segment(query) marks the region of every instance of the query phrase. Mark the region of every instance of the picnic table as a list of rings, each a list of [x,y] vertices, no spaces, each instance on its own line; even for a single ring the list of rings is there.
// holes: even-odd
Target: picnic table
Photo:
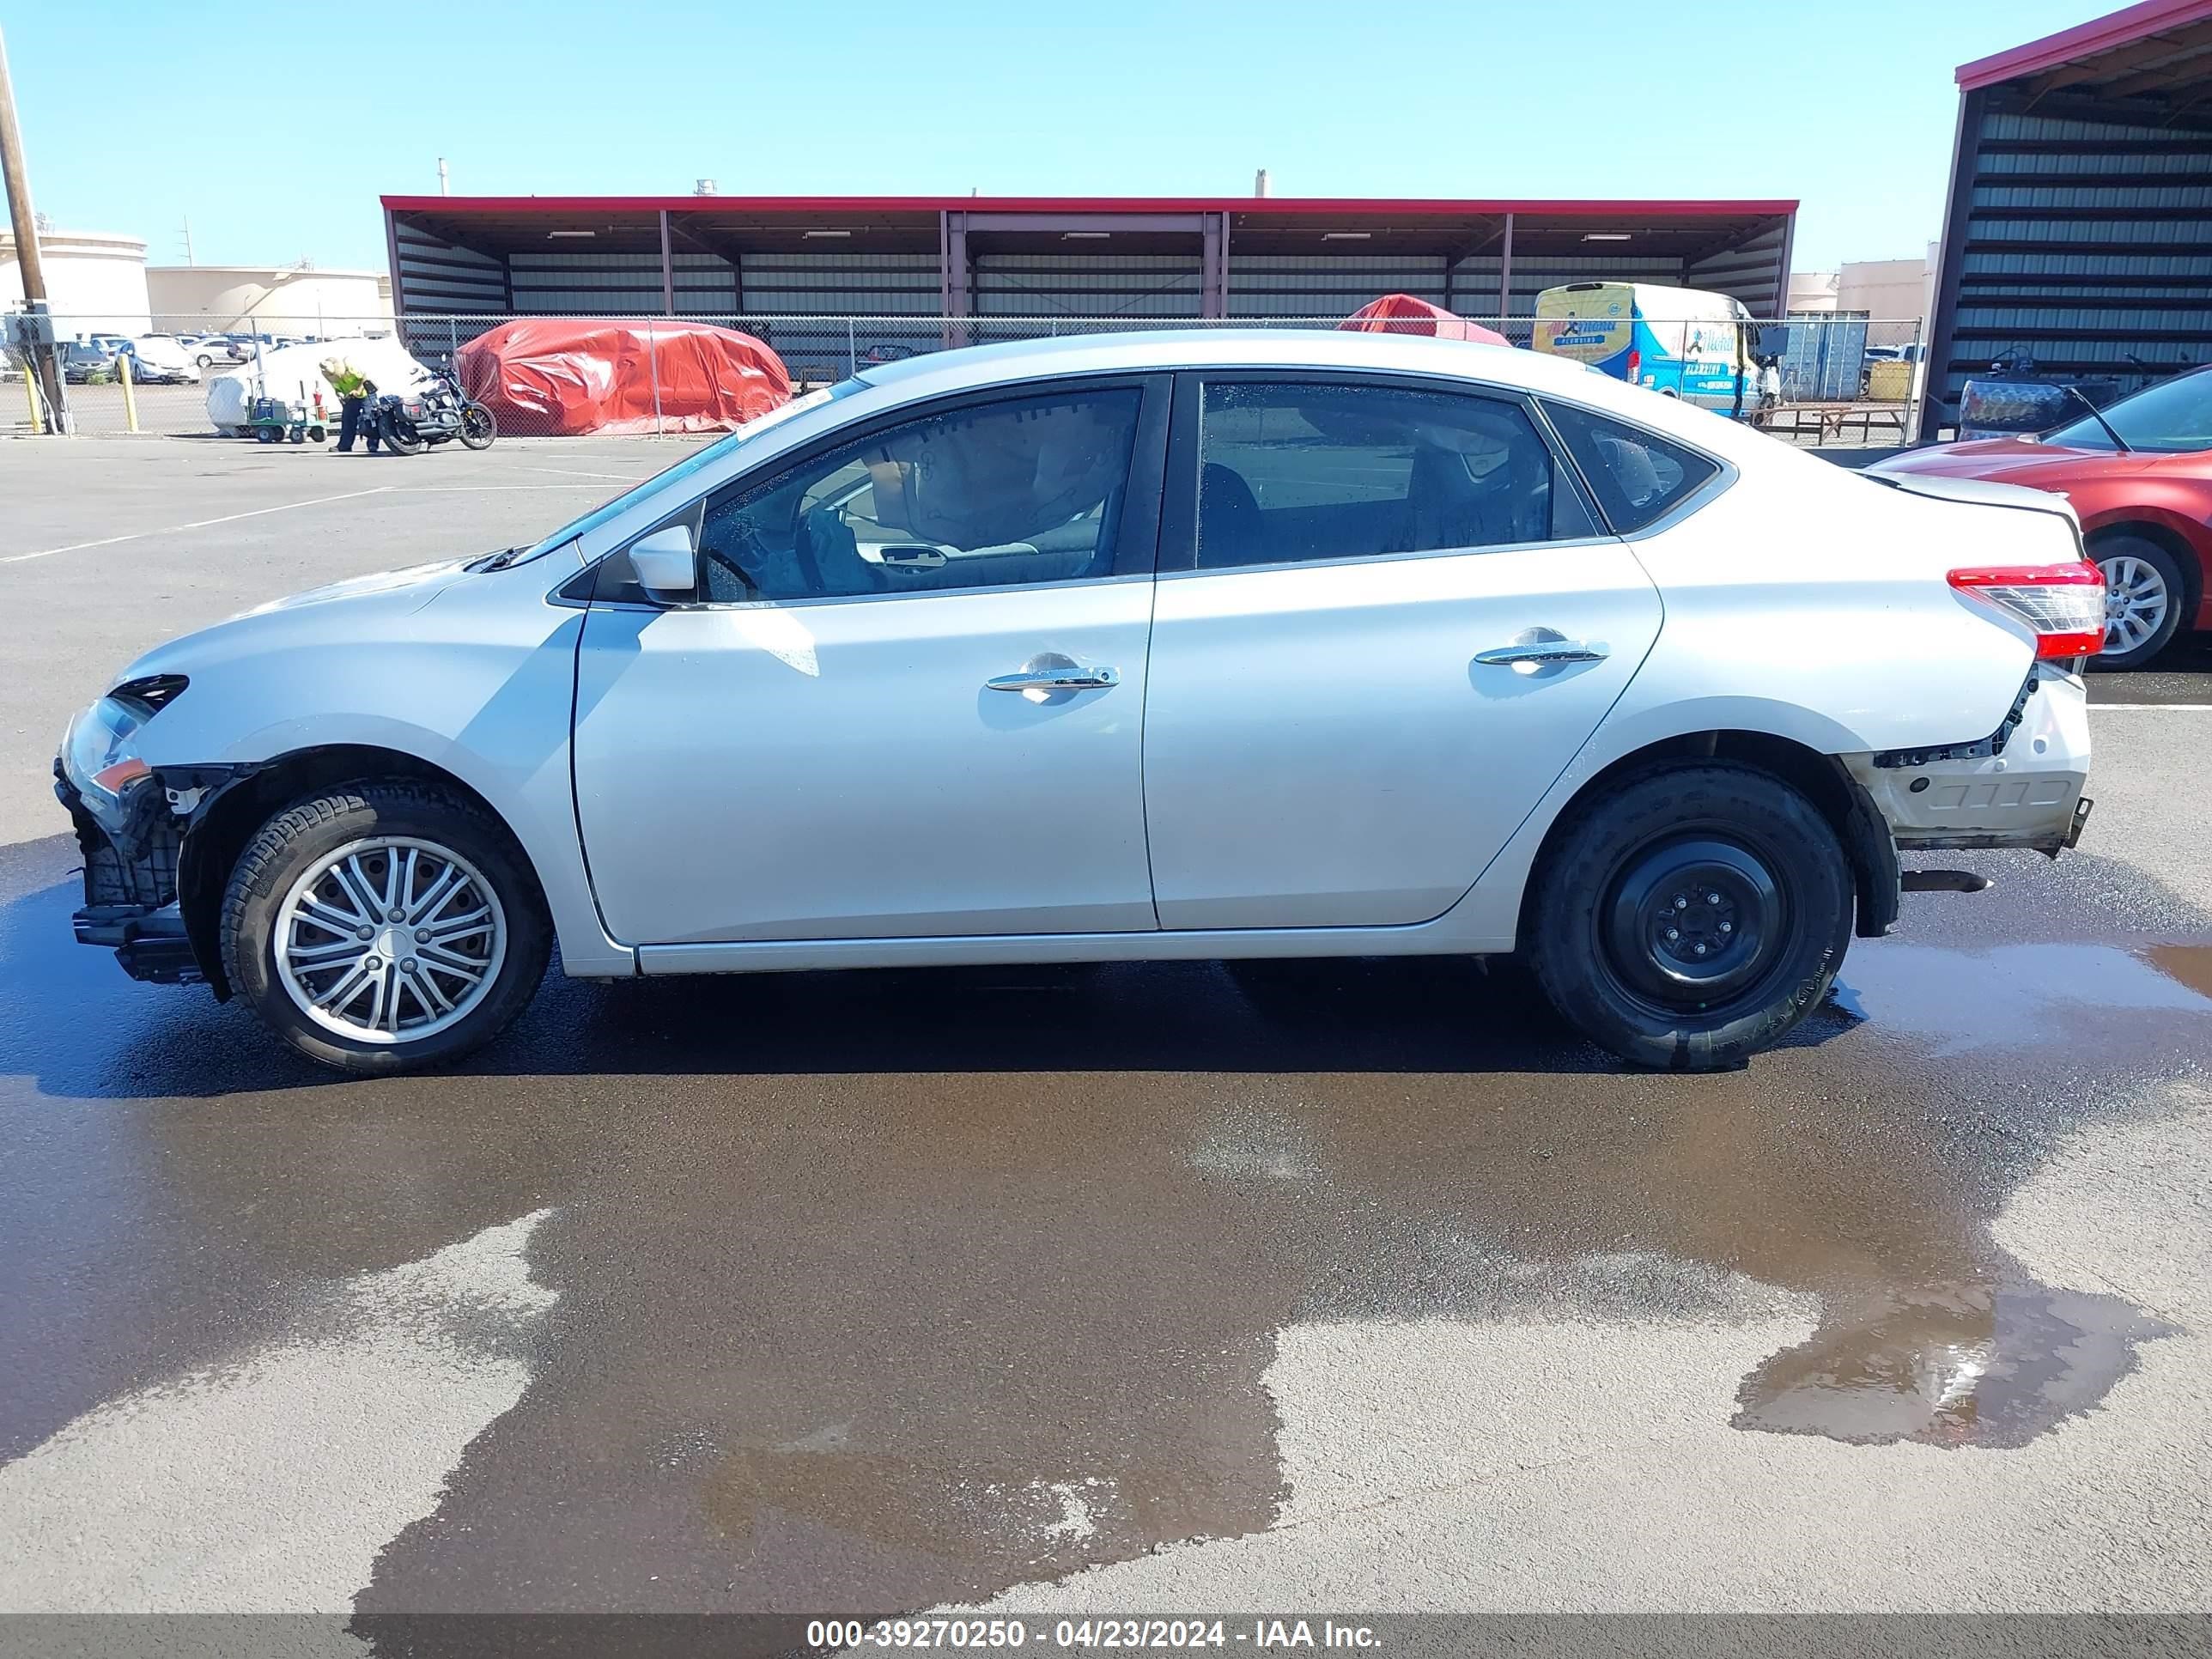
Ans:
[[[1872,428],[1878,423],[1904,437],[1905,406],[1903,403],[1851,400],[1784,403],[1763,408],[1753,415],[1753,424],[1764,430],[1796,439],[1812,434],[1816,442],[1841,441],[1847,428],[1856,422],[1861,441],[1872,441]]]

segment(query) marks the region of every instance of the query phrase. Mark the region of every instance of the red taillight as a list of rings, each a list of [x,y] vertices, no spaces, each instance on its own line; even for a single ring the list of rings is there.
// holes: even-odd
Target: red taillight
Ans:
[[[1626,360],[1626,380],[1632,384],[1637,383],[1639,378],[1641,360],[1639,352],[1632,348],[1628,353]]]
[[[2106,578],[2093,562],[2077,561],[2060,565],[2027,567],[1984,567],[1954,569],[1948,573],[1949,585],[1986,602],[2027,624],[2035,633],[2038,659],[2059,659],[2094,655],[2103,647]]]

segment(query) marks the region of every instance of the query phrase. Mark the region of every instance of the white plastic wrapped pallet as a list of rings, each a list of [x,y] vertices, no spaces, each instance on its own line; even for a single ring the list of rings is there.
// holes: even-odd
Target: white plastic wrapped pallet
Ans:
[[[255,397],[266,396],[312,404],[314,392],[321,391],[333,422],[338,412],[338,399],[322,377],[321,364],[328,356],[342,356],[359,369],[382,391],[404,392],[431,376],[393,337],[331,340],[294,346],[261,348],[258,364],[252,359],[213,378],[208,384],[206,402],[209,421],[220,432],[234,434],[245,432]]]

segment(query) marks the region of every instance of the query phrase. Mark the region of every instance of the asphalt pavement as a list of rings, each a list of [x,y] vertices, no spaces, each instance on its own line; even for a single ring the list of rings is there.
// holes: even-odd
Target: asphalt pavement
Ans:
[[[2202,829],[2212,817],[2212,661],[2096,682],[2097,815],[2075,855],[1957,854],[1996,879],[1988,893],[1911,896],[1897,938],[1854,944],[1834,996],[1779,1050],[1718,1078],[1630,1073],[1560,1026],[1517,969],[1456,961],[960,969],[545,987],[516,1029],[455,1074],[349,1082],[294,1060],[204,991],[137,985],[68,934],[81,892],[46,771],[62,722],[128,655],[162,637],[316,580],[520,541],[684,453],[675,444],[548,442],[398,461],[174,439],[133,448],[0,443],[0,598],[13,619],[0,770],[0,1609],[888,1612],[949,1605],[1101,1609],[2206,1610],[2212,1593],[2212,880]]]

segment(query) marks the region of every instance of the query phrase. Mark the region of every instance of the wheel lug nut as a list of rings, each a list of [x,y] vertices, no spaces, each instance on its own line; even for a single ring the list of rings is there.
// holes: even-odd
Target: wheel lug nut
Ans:
[[[1677,894],[1673,900],[1673,906],[1677,911],[1687,908],[1688,900],[1684,896]]]
[[[364,966],[372,970],[379,969],[382,965],[380,959],[374,956],[368,956],[364,960]]]
[[[404,912],[395,907],[389,913],[389,920],[396,923],[404,920]]]
[[[1707,946],[1700,942],[1693,946],[1693,954],[1701,957],[1707,953]]]
[[[364,927],[358,929],[356,934],[357,938],[362,940],[367,940],[374,938],[374,928]]]
[[[1733,929],[1732,922],[1723,921],[1718,924],[1718,931],[1723,933],[1732,933]]]
[[[1679,930],[1670,927],[1665,930],[1665,939],[1670,942],[1678,940],[1680,937]]]
[[[403,972],[411,974],[416,971],[417,964],[414,958],[402,960],[400,966]]]
[[[1717,892],[1709,892],[1705,896],[1705,902],[1710,905],[1717,905],[1721,902],[1720,896]]]

